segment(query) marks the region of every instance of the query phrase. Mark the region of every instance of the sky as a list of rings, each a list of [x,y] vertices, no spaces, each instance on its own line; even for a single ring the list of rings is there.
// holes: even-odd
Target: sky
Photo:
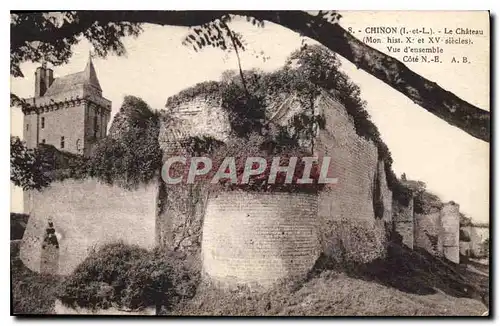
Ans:
[[[428,190],[440,196],[443,201],[453,200],[459,204],[461,211],[477,222],[489,222],[489,144],[476,139],[429,113],[395,90],[341,58],[342,68],[361,89],[361,96],[367,103],[367,108],[372,120],[379,128],[382,138],[391,150],[396,174],[406,173],[408,178],[425,181]],[[199,82],[219,79],[223,71],[238,68],[236,56],[218,49],[208,48],[198,52],[181,44],[188,32],[188,28],[145,25],[144,32],[137,37],[124,39],[127,56],[110,56],[105,59],[95,58],[93,60],[104,96],[112,101],[112,116],[118,111],[125,95],[139,96],[153,108],[163,109],[167,98]],[[469,14],[449,12],[444,13],[372,12],[342,12],[340,23],[344,28],[363,29],[369,26],[404,26],[413,28],[422,27],[437,29],[463,27],[484,29],[486,35],[474,39],[474,46],[459,45],[444,47],[447,56],[469,56],[471,64],[457,65],[447,61],[440,64],[405,63],[408,67],[472,104],[489,111],[489,24],[486,14],[478,12]],[[255,27],[243,20],[236,19],[229,25],[233,30],[242,33],[247,44],[247,50],[240,54],[243,69],[258,68],[268,72],[280,68],[289,54],[300,47],[302,41],[316,43],[280,26],[268,22],[264,28]],[[81,71],[85,68],[91,46],[88,42],[83,41],[73,48],[73,55],[68,64],[54,68],[55,77]],[[25,62],[21,67],[26,78],[11,78],[11,91],[22,97],[32,97],[34,90],[34,72],[38,64]],[[17,108],[11,108],[11,135],[22,136],[22,112]],[[20,211],[19,189],[12,188],[12,211]],[[371,44],[375,48],[388,54],[386,44]]]

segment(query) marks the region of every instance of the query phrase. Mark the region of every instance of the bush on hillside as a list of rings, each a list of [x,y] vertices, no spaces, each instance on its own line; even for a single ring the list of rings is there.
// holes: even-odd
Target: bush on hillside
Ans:
[[[489,257],[490,251],[490,240],[491,239],[487,238],[481,243],[482,251],[485,257]]]
[[[157,250],[151,252],[140,248],[119,243],[106,245],[90,254],[63,283],[59,297],[64,304],[73,307],[77,306],[93,309],[106,309],[112,306],[134,310],[157,305],[169,307],[194,295],[198,281],[198,274],[186,260],[184,255],[171,252],[165,252]]]
[[[472,219],[464,214],[463,213],[459,213],[459,223],[461,227],[472,226]]]
[[[439,197],[427,191],[422,191],[415,196],[414,201],[414,209],[415,213],[420,214],[428,214],[433,212],[438,211],[443,207],[443,203]]]

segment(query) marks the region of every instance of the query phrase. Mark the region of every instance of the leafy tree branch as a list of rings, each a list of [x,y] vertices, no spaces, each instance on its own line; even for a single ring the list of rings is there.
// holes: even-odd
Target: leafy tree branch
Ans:
[[[336,12],[321,12],[314,14],[303,11],[125,11],[86,11],[84,12],[65,12],[57,19],[45,13],[13,13],[11,21],[11,75],[21,77],[20,63],[27,61],[40,61],[42,57],[56,65],[66,63],[71,56],[71,47],[79,42],[82,36],[88,39],[94,46],[98,55],[105,56],[109,53],[124,54],[125,49],[120,39],[126,36],[136,36],[140,34],[142,23],[162,25],[193,27],[197,37],[193,41],[195,48],[202,48],[208,45],[228,50],[228,42],[235,41],[225,33],[211,33],[221,28],[214,22],[224,22],[231,15],[245,16],[254,25],[263,26],[265,21],[275,23],[317,41],[401,93],[429,112],[476,138],[489,142],[490,134],[490,115],[488,111],[480,109],[411,70],[398,60],[366,45],[337,24],[340,17]]]

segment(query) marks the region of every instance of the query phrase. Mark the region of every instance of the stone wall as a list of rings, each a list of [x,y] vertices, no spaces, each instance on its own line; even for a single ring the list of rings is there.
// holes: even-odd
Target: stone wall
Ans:
[[[158,210],[156,220],[156,246],[163,247],[172,250],[179,250],[194,255],[199,255],[201,250],[201,241],[202,235],[203,219],[208,193],[203,186],[194,184],[190,185],[183,184],[177,185],[170,185],[162,184],[160,186]]]
[[[419,214],[415,213],[414,222],[414,248],[420,248],[425,250],[435,256],[443,256],[443,241],[441,233],[442,232],[441,221],[441,214],[439,209],[433,209],[433,211],[426,214]]]
[[[382,236],[384,229],[383,223],[376,223],[375,210],[376,202],[382,203],[382,213],[378,218],[390,220],[390,213],[392,209],[392,196],[387,186],[383,164],[379,165],[377,149],[373,142],[367,140],[357,135],[354,127],[354,123],[340,103],[330,96],[323,94],[316,102],[317,112],[325,117],[325,129],[319,131],[314,151],[320,156],[330,156],[332,176],[338,178],[338,183],[321,193],[319,201],[319,218],[321,227],[323,250],[328,255],[339,258],[339,246],[348,251],[348,248],[356,248],[360,252],[343,254],[352,255],[353,258],[359,257],[359,262],[366,262],[384,256],[386,244],[384,239],[379,237],[373,238],[370,234],[378,233]],[[349,223],[361,236],[356,240],[364,243],[353,246],[341,242],[345,235],[338,233],[345,228],[341,224]],[[380,190],[377,195],[376,186]],[[351,242],[357,238],[353,237]]]
[[[203,270],[211,279],[225,286],[234,287],[240,284],[265,288],[284,279],[303,276],[312,268],[320,252],[317,213],[317,196],[306,194],[274,193],[251,193],[234,191],[220,194],[209,198],[206,210],[203,232],[202,248]]]
[[[459,224],[460,218],[459,209],[459,205],[452,202],[449,202],[442,207],[441,214],[443,242],[443,249],[445,258],[455,263],[459,264]]]
[[[408,200],[408,203],[402,203],[398,201],[394,200],[393,205],[393,229],[395,233],[401,237],[401,242],[409,248],[413,250],[414,238],[414,202],[413,198]]]
[[[175,106],[170,106],[166,108],[172,118],[178,119],[182,126],[184,132],[191,136],[208,136],[222,140],[227,139],[231,131],[228,115],[221,107],[220,100],[208,99],[204,95],[200,95]]]
[[[460,239],[459,246],[461,255],[469,257],[481,257],[485,255],[482,244],[483,242],[488,236],[485,232],[481,232],[489,229],[485,228],[479,228],[472,225],[466,226],[460,226]]]
[[[358,255],[361,263],[384,256],[386,245],[384,222],[390,224],[392,217],[392,195],[388,187],[383,162],[379,162],[375,144],[357,135],[355,130],[353,121],[339,102],[328,94],[323,94],[315,100],[315,110],[317,114],[323,114],[326,120],[326,128],[320,131],[314,146],[315,154],[321,156],[326,155],[332,158],[330,165],[331,169],[329,177],[338,177],[338,184],[332,186],[320,194],[318,212],[321,234],[321,242],[324,253],[339,257],[339,247],[354,248],[359,252],[348,254],[354,258]],[[182,154],[182,150],[176,142],[190,136],[211,136],[222,141],[229,133],[229,123],[222,108],[217,108],[218,103],[212,99],[203,105],[204,98],[199,96],[185,103],[167,108],[172,113],[169,119],[163,119],[160,130],[160,145],[165,154],[164,161],[167,156]],[[194,226],[187,229],[194,234],[199,231],[203,216],[203,190],[197,194],[182,186],[165,186],[165,203],[157,219],[157,240],[160,245],[176,246],[175,234],[174,230],[186,223]],[[293,115],[303,109],[296,98],[291,95],[284,98],[283,103],[274,105],[271,115],[277,117],[276,111],[281,112],[274,122],[285,126]],[[345,220],[360,236],[357,240],[361,243],[340,244],[343,235],[338,233],[344,229]],[[199,206],[192,211],[186,203],[193,196],[200,199]],[[378,202],[381,209],[377,218],[374,210]],[[192,237],[186,243],[198,242]]]
[[[21,245],[20,256],[25,265],[33,271],[40,272],[42,263],[42,252],[46,258],[55,252],[42,251],[42,247],[49,221],[52,221],[57,238],[59,259],[58,266],[58,274],[66,275],[71,273],[79,263],[85,259],[91,249],[108,243],[120,241],[129,244],[135,244],[147,249],[153,249],[155,242],[155,202],[158,185],[154,183],[131,191],[115,186],[101,184],[96,179],[78,180],[68,180],[53,183],[42,192],[34,191],[28,195],[29,211],[30,216]],[[54,266],[52,260],[50,266]]]
[[[188,185],[183,183],[174,185],[168,185],[161,180],[159,186],[157,201],[156,228],[156,246],[183,251],[195,255],[199,255],[201,251],[201,246],[202,228],[204,212],[208,195],[208,192],[204,186],[200,184],[196,184]],[[163,161],[165,162],[168,157],[177,156],[183,156],[187,154],[181,143],[186,138],[191,135],[192,129],[186,127],[182,120],[176,119],[171,120],[162,120],[159,133],[159,140],[160,146],[163,151]],[[198,136],[203,135],[198,133]]]
[[[55,146],[57,149],[77,153],[83,154],[83,147],[85,139],[85,105],[83,101],[78,105],[68,107],[64,107],[57,110],[44,112],[38,115],[35,113],[28,114],[24,116],[24,129],[23,138],[29,148],[35,148],[38,143],[45,143]],[[64,148],[61,148],[61,137],[64,137]],[[42,118],[44,118],[44,125],[42,129]],[[37,141],[37,126],[38,128],[38,142]],[[80,147],[77,148],[77,142]]]
[[[383,205],[383,218],[384,222],[388,225],[392,225],[392,214],[393,216],[392,209],[392,192],[388,186],[387,177],[385,171],[385,163],[382,161],[378,161],[378,178],[380,192],[380,196],[379,200],[381,200]]]

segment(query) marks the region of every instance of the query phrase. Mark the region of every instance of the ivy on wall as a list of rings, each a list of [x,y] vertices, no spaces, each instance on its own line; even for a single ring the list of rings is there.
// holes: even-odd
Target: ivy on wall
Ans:
[[[159,113],[151,109],[142,99],[131,96],[126,96],[119,113],[115,120],[122,121],[119,128],[114,128],[112,133],[98,144],[89,160],[88,174],[110,184],[117,184],[126,188],[133,188],[143,183],[147,183],[158,177],[162,164],[162,151],[159,145],[158,138],[160,125],[159,120]]]
[[[290,96],[294,93],[308,115],[293,117],[291,130],[298,130],[302,132],[290,135],[290,130],[276,130],[275,135],[276,147],[285,144],[295,146],[299,138],[308,138],[313,139],[311,130],[317,127],[324,128],[324,118],[315,113],[313,100],[319,95],[321,88],[339,101],[353,120],[356,132],[361,137],[374,142],[378,150],[379,160],[384,161],[385,170],[389,187],[397,200],[407,204],[412,195],[412,191],[402,184],[395,174],[392,169],[393,160],[389,149],[382,139],[379,130],[371,120],[366,108],[366,102],[361,99],[360,87],[350,80],[349,76],[340,70],[341,64],[336,54],[319,45],[309,46],[305,45],[291,54],[282,68],[269,73],[265,73],[256,69],[243,72],[244,84],[237,72],[231,71],[224,72],[220,81],[209,81],[197,84],[167,99],[167,106],[171,107],[201,97],[220,100],[224,109],[229,113],[231,124],[237,135],[241,137],[247,137],[251,132],[266,133],[269,127],[265,110],[270,107],[270,103],[282,94]]]

